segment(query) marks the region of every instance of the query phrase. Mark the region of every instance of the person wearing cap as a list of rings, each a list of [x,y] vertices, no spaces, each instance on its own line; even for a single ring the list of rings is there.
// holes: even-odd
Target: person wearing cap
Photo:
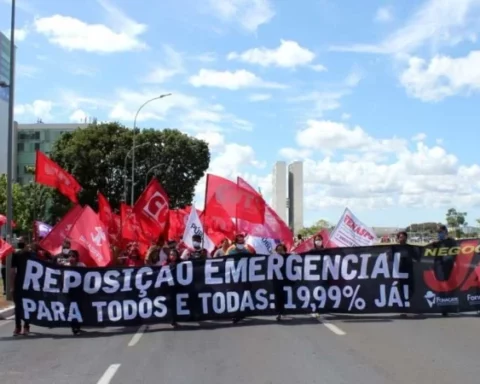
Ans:
[[[202,246],[202,236],[196,234],[192,236],[192,243],[193,249],[188,248],[184,250],[181,256],[181,260],[187,260],[206,259],[209,255],[208,251],[204,248]]]
[[[254,254],[255,250],[249,245],[245,243],[245,235],[240,233],[235,236],[235,239],[233,244],[228,249],[226,253],[228,257],[228,255],[243,254],[247,253]]]

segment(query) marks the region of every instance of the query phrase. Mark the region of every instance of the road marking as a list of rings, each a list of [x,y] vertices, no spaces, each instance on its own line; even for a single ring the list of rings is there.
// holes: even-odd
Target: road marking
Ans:
[[[146,325],[142,325],[134,335],[128,344],[129,347],[133,347],[134,346],[138,343],[146,329],[147,328]]]
[[[347,333],[334,324],[327,321],[328,320],[323,319],[321,315],[315,314],[310,315],[318,321],[318,322],[322,324],[328,329],[335,334],[339,336],[343,336]]]
[[[345,332],[337,326],[334,324],[328,322],[322,321],[321,322],[322,324],[332,332],[337,335],[342,336],[346,335],[346,332]]]
[[[113,364],[109,366],[100,379],[97,383],[98,384],[109,384],[119,368],[121,364]]]

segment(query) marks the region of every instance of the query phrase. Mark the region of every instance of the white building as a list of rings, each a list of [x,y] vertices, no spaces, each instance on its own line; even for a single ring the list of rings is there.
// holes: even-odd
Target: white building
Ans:
[[[286,223],[287,221],[287,167],[285,161],[279,161],[275,163],[273,170],[273,175],[272,180],[273,184],[272,193],[272,207],[282,220]]]
[[[303,161],[295,161],[288,166],[288,189],[289,213],[288,218],[289,222],[289,226],[296,235],[303,227],[304,192],[303,183]]]

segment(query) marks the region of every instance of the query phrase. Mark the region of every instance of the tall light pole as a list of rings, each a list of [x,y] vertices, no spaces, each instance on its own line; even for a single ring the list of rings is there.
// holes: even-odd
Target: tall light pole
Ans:
[[[9,91],[8,129],[7,157],[7,188],[6,192],[7,196],[7,238],[10,243],[12,242],[13,198],[12,200],[13,180],[13,136],[14,114],[14,95],[15,81],[14,77],[15,71],[15,19],[15,0],[11,0],[11,19],[10,42],[10,58]],[[6,264],[7,294],[7,300],[12,300],[10,274],[11,264],[11,260],[8,260]]]
[[[132,157],[131,181],[132,185],[131,194],[131,204],[133,207],[134,201],[134,180],[135,174],[134,176],[135,170],[135,149],[136,131],[135,133],[136,128],[136,124],[137,118],[142,109],[148,104],[153,101],[158,99],[162,99],[163,98],[171,95],[171,93],[167,94],[160,95],[144,102],[138,109],[134,118],[133,133]]]
[[[150,143],[141,143],[143,144],[136,145],[131,149],[127,152],[124,163],[124,200],[126,204],[127,198],[127,164],[128,158],[134,149],[144,147],[148,145],[150,145]],[[133,189],[133,184],[132,187]]]
[[[158,164],[154,166],[149,169],[146,174],[145,179],[145,186],[147,185],[148,181],[148,175],[153,171],[156,169],[160,168],[161,167],[165,165],[163,164]]]

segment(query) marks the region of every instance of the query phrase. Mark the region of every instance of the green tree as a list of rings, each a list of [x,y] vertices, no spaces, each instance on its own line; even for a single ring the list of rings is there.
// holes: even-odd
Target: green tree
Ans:
[[[331,225],[328,221],[321,219],[309,227],[305,227],[300,230],[298,234],[302,235],[304,237],[302,238],[307,238],[317,233],[323,229],[332,229]]]
[[[16,225],[15,232],[22,232],[28,229],[28,214],[26,206],[24,191],[18,183],[14,183],[12,187],[12,199],[13,219]],[[7,209],[7,195],[6,191],[7,187],[7,178],[5,174],[0,175],[0,214],[6,215]]]
[[[22,185],[14,182],[12,192],[13,214],[13,218],[16,225],[15,230],[16,233],[30,233],[33,229],[33,220],[48,221],[47,206],[51,191],[47,188],[33,183]],[[6,184],[7,180],[5,175],[0,175],[0,214],[6,215]]]
[[[446,216],[446,220],[448,227],[453,229],[456,237],[458,237],[462,236],[463,231],[461,230],[466,226],[467,226],[466,218],[467,214],[466,212],[458,212],[455,208],[451,208],[447,211]]]
[[[64,134],[55,144],[50,155],[52,159],[74,176],[83,188],[79,195],[79,202],[97,208],[97,191],[101,191],[109,200],[115,210],[123,199],[125,176],[130,181],[131,175],[131,154],[127,157],[133,143],[133,135],[136,134],[136,145],[143,145],[135,152],[135,199],[139,197],[145,186],[146,178],[157,177],[169,196],[171,208],[180,207],[191,203],[196,185],[209,167],[210,155],[207,143],[187,135],[175,129],[133,131],[117,123],[93,124],[87,128]],[[56,192],[53,200],[52,210],[53,217],[60,217],[72,206],[67,199]],[[127,192],[127,202],[130,203],[130,188]],[[128,181],[127,186],[132,186]]]

